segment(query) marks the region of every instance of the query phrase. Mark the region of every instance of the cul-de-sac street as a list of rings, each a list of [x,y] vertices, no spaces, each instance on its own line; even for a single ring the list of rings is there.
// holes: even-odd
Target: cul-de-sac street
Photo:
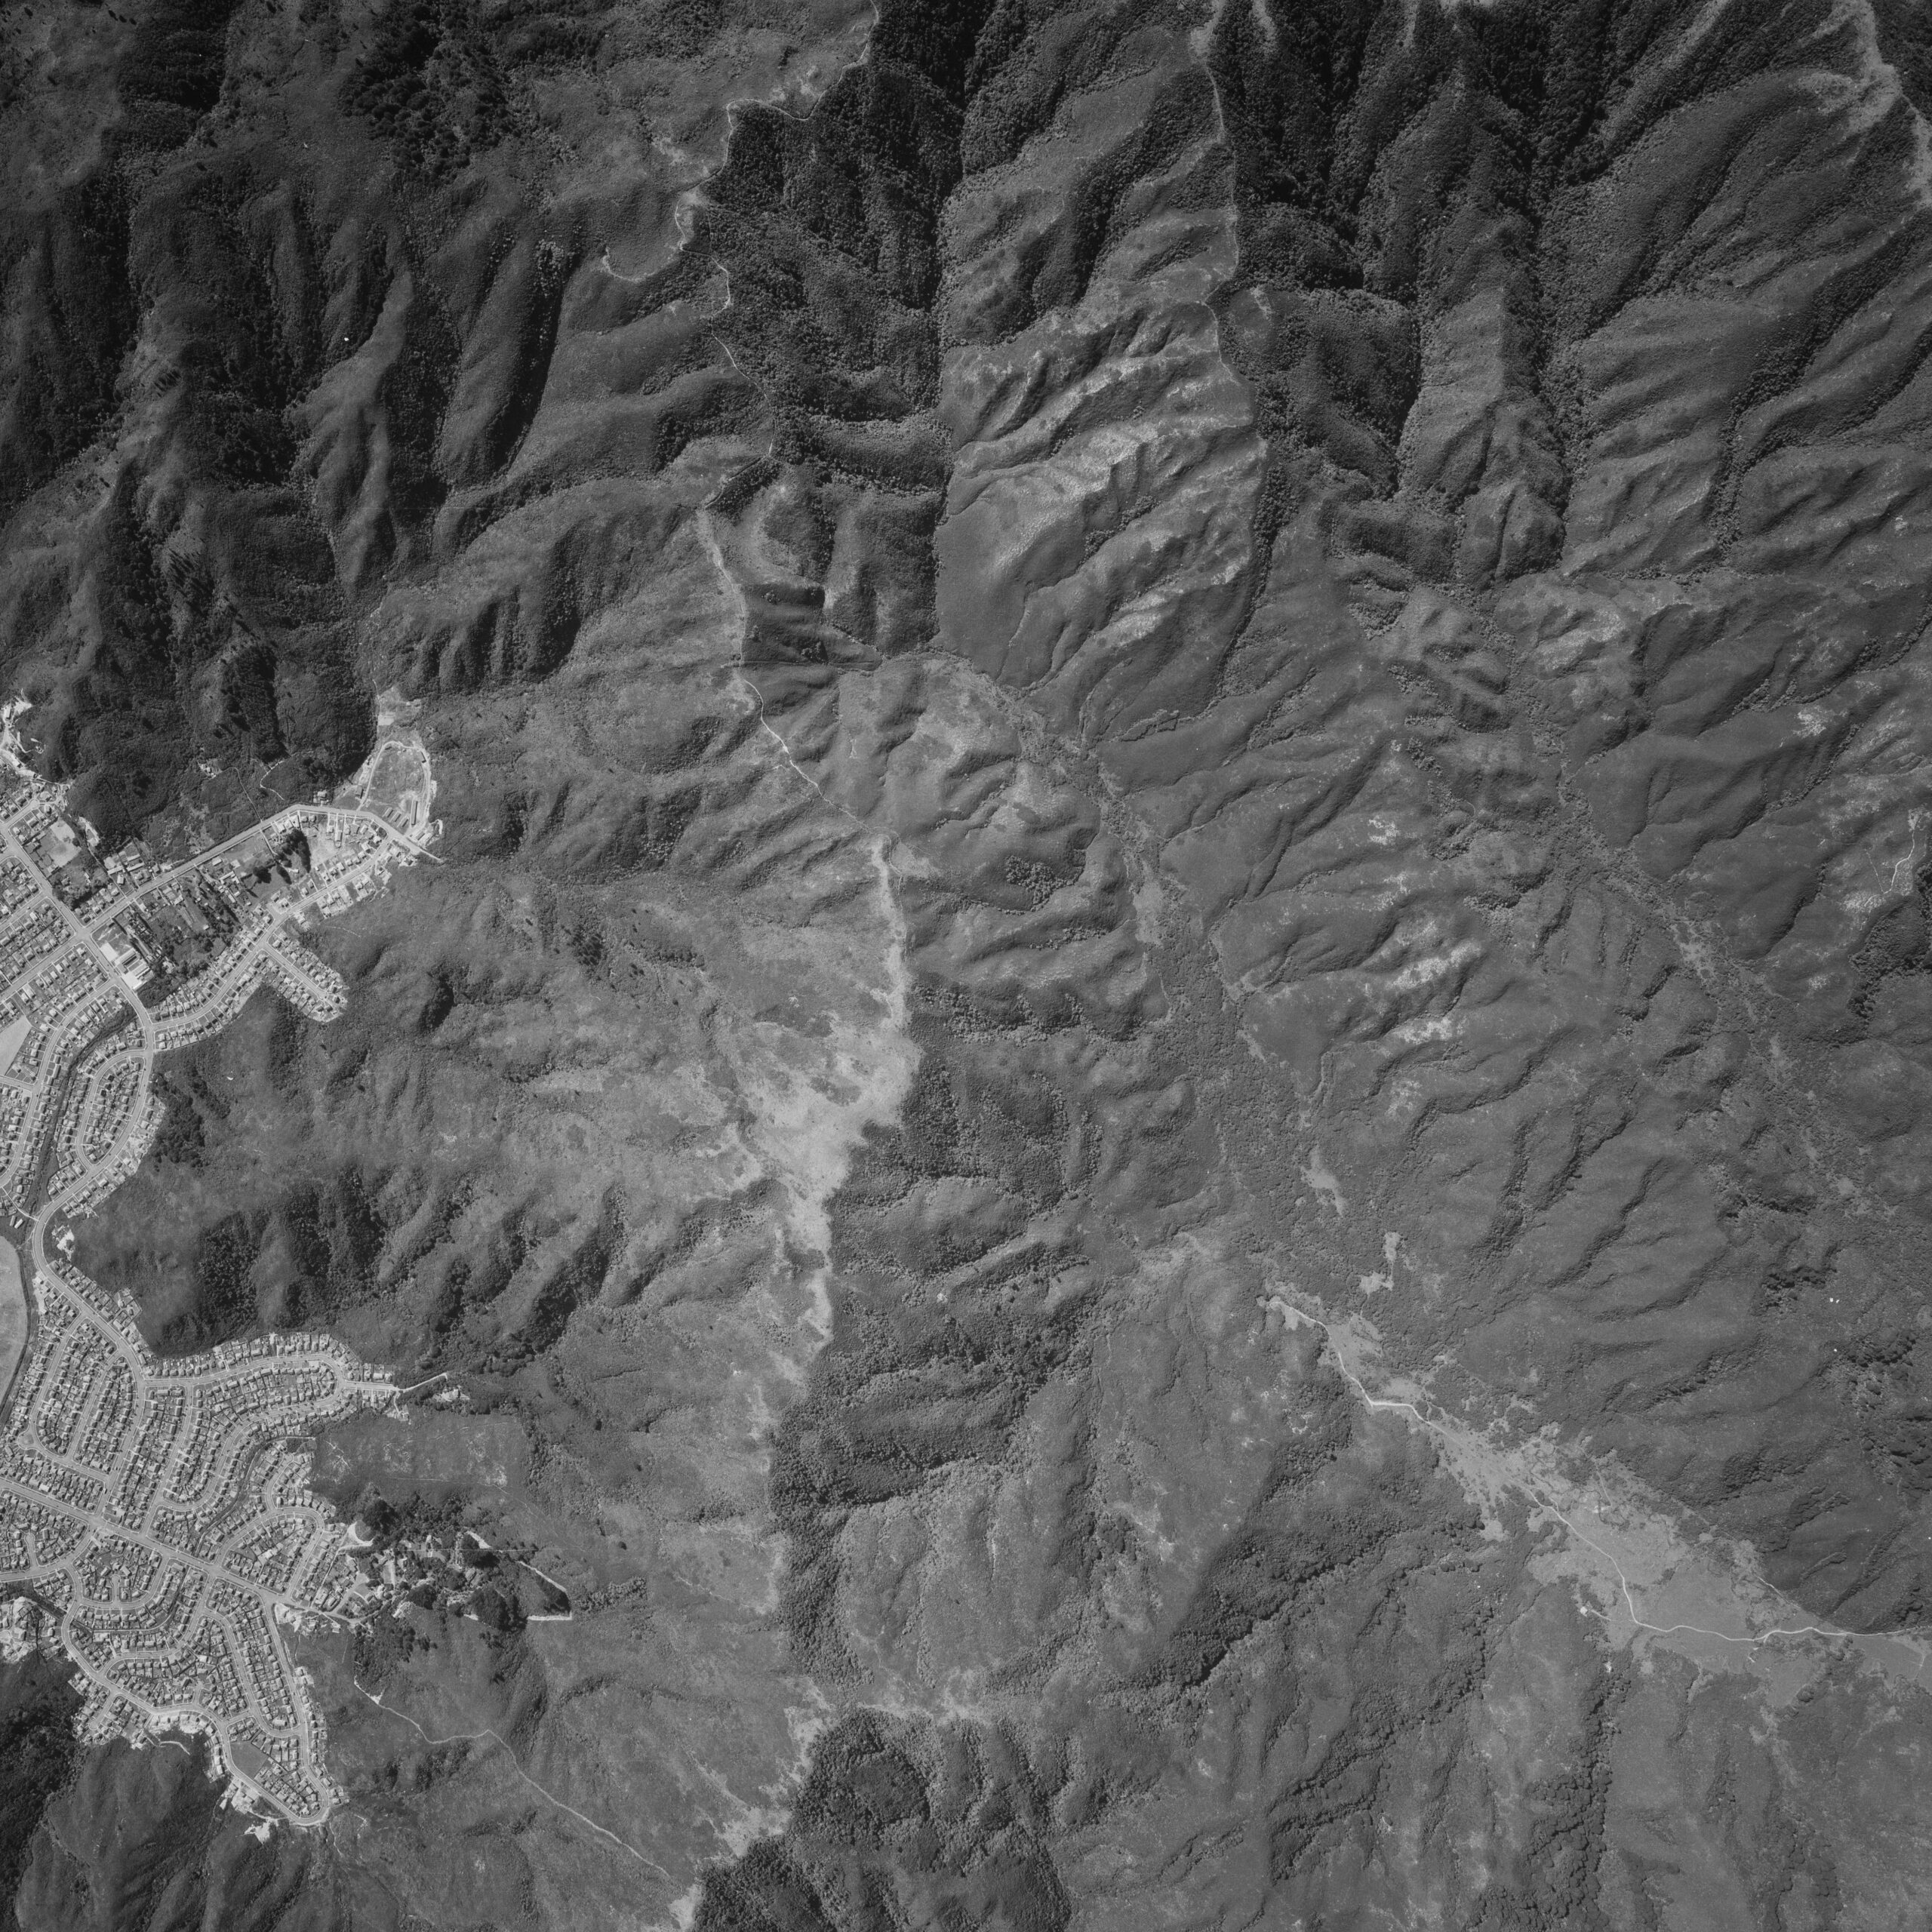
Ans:
[[[334,796],[292,807],[179,864],[97,854],[89,829],[14,755],[0,768],[0,1592],[24,1603],[78,1670],[89,1736],[203,1735],[237,1801],[267,1817],[308,1825],[325,1817],[337,1797],[324,1769],[324,1739],[284,1633],[305,1620],[358,1614],[370,1592],[348,1527],[309,1487],[309,1446],[330,1420],[396,1400],[392,1382],[328,1337],[278,1333],[192,1357],[158,1358],[143,1340],[131,1300],[109,1294],[73,1264],[73,1226],[134,1171],[157,1133],[162,1111],[150,1089],[155,1057],[212,1035],[264,985],[319,1022],[342,1011],[344,986],[298,939],[303,926],[380,888],[394,869],[426,856],[433,784],[420,737],[386,709],[375,749],[354,779]]]

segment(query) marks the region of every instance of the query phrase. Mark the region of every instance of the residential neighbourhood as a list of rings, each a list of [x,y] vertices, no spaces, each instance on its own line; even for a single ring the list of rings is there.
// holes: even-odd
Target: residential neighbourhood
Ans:
[[[217,1031],[265,984],[318,1022],[342,1011],[343,984],[297,937],[304,924],[380,888],[394,868],[426,856],[433,786],[420,738],[388,727],[361,774],[334,799],[291,808],[180,864],[97,854],[90,829],[66,814],[63,794],[10,759],[0,792],[0,1216],[22,1266],[0,1269],[0,1293],[20,1304],[27,1338],[0,1405],[0,1589],[36,1604],[83,1681],[88,1734],[140,1739],[183,1730],[208,1737],[240,1800],[268,1817],[318,1823],[337,1798],[323,1765],[323,1738],[287,1648],[285,1627],[362,1611],[374,1588],[344,1524],[310,1491],[309,1443],[325,1422],[396,1399],[393,1382],[325,1336],[274,1334],[190,1358],[158,1358],[145,1346],[131,1303],[109,1294],[72,1263],[73,1226],[136,1168],[158,1127],[153,1060]]]

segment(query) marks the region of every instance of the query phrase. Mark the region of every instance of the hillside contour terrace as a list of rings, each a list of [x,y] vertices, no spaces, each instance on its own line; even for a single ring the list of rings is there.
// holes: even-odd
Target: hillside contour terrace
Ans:
[[[324,1768],[324,1734],[283,1638],[284,1626],[357,1614],[369,1590],[343,1524],[309,1488],[308,1441],[328,1420],[396,1400],[392,1380],[326,1337],[283,1332],[188,1358],[157,1358],[141,1339],[131,1299],[109,1295],[72,1265],[73,1226],[135,1169],[157,1132],[162,1110],[150,1090],[155,1057],[217,1032],[264,983],[318,1022],[337,1017],[346,1000],[340,978],[298,943],[302,925],[381,888],[394,869],[424,857],[435,835],[429,758],[403,706],[384,702],[374,751],[349,783],[174,865],[96,854],[91,832],[20,759],[10,712],[0,794],[0,1213],[8,1238],[0,1241],[0,1593],[32,1598],[79,1675],[85,1735],[143,1740],[166,1732],[204,1735],[237,1804],[269,1818],[318,1823],[339,1798]]]

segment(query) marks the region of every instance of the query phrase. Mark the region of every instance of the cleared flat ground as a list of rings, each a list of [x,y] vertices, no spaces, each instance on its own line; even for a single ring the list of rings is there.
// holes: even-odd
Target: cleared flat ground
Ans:
[[[25,1349],[28,1334],[29,1313],[18,1253],[11,1244],[0,1240],[0,1402],[4,1402]]]
[[[32,1030],[33,1017],[29,1014],[21,1014],[0,1028],[0,1074],[4,1074],[8,1070]]]

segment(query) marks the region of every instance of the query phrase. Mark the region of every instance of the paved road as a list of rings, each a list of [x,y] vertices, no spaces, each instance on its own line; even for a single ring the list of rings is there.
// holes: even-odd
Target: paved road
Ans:
[[[258,824],[149,878],[109,903],[105,909],[91,912],[88,925],[97,933],[129,908],[140,903],[149,894],[206,866],[260,836],[263,826]],[[374,828],[412,857],[441,863],[438,857],[376,813],[363,808],[309,804],[284,808],[288,811],[358,822]]]
[[[115,1498],[158,1399],[146,1349],[78,1286],[69,1284],[48,1251],[57,1221],[87,1203],[137,1147],[146,1120],[149,1080],[164,1026],[122,977],[101,942],[107,926],[131,906],[260,835],[259,826],[144,881],[85,918],[60,898],[10,824],[0,818],[0,850],[23,867],[66,938],[21,977],[44,975],[78,952],[96,967],[108,997],[133,1017],[132,1035],[74,1091],[74,1134],[60,1137],[75,1075],[97,1041],[125,1024],[118,1015],[100,1028],[101,994],[89,991],[85,1010],[94,1024],[61,1023],[46,1042],[50,1062],[27,1091],[37,1097],[25,1129],[49,1137],[26,1189],[32,1210],[23,1245],[48,1294],[59,1297],[119,1364],[129,1394],[125,1407],[104,1392],[86,1396],[70,1442],[29,1444],[35,1457],[88,1484],[92,1506],[75,1506],[0,1474],[0,1512],[10,1503],[49,1510],[85,1529],[78,1548],[12,1580],[66,1578],[72,1593],[66,1614],[86,1617],[89,1597],[81,1567],[90,1551],[123,1542],[158,1558],[157,1580],[175,1564],[195,1579],[194,1629],[219,1627],[244,1710],[221,1717],[189,1682],[180,1707],[211,1722],[230,1770],[243,1789],[284,1810],[262,1783],[268,1768],[235,1729],[251,1721],[295,1751],[297,1781],[318,1783],[325,1814],[329,1789],[315,1721],[275,1622],[277,1611],[330,1617],[308,1595],[321,1575],[316,1531],[333,1523],[325,1508],[270,1505],[267,1516],[303,1531],[275,1587],[254,1580],[249,1552],[262,1526],[260,1502],[283,1493],[294,1451],[275,1442],[295,1420],[275,1407],[257,1417],[229,1417],[208,1447],[210,1484],[233,1484],[257,1506],[235,1522],[219,1495],[205,1556],[158,1532],[163,1475],[138,1504]],[[279,914],[263,916],[192,1006],[166,1022],[167,1038],[229,1016],[236,983],[272,965],[285,994],[302,993],[325,1008],[340,1001],[340,986],[303,955]],[[28,1337],[31,1306],[23,1287],[20,1251],[0,1241],[0,1401],[16,1376]],[[342,1361],[303,1361],[303,1368],[328,1367],[334,1388],[299,1401],[303,1420],[336,1413],[370,1395]],[[252,1360],[224,1364],[168,1385],[200,1402],[221,1404],[226,1386],[285,1362]],[[120,1118],[97,1158],[86,1157],[90,1122],[99,1118],[111,1070],[131,1060],[139,1071],[134,1092],[120,1096]],[[106,1696],[125,1699],[155,1724],[172,1721],[175,1706],[138,1693],[69,1645],[72,1660]],[[301,806],[302,813],[358,823],[377,832],[405,857],[433,857],[380,815],[360,808]],[[97,1417],[120,1429],[109,1468],[88,1437]],[[174,1470],[195,1436],[177,1435],[161,1453]],[[49,1185],[65,1148],[75,1161],[61,1185]],[[264,1472],[255,1459],[269,1444],[278,1466]],[[251,1655],[266,1666],[267,1690],[255,1681]],[[97,1608],[109,1611],[118,1586],[108,1585]],[[114,1512],[122,1506],[143,1520],[131,1523]],[[225,1608],[213,1592],[234,1593]]]

